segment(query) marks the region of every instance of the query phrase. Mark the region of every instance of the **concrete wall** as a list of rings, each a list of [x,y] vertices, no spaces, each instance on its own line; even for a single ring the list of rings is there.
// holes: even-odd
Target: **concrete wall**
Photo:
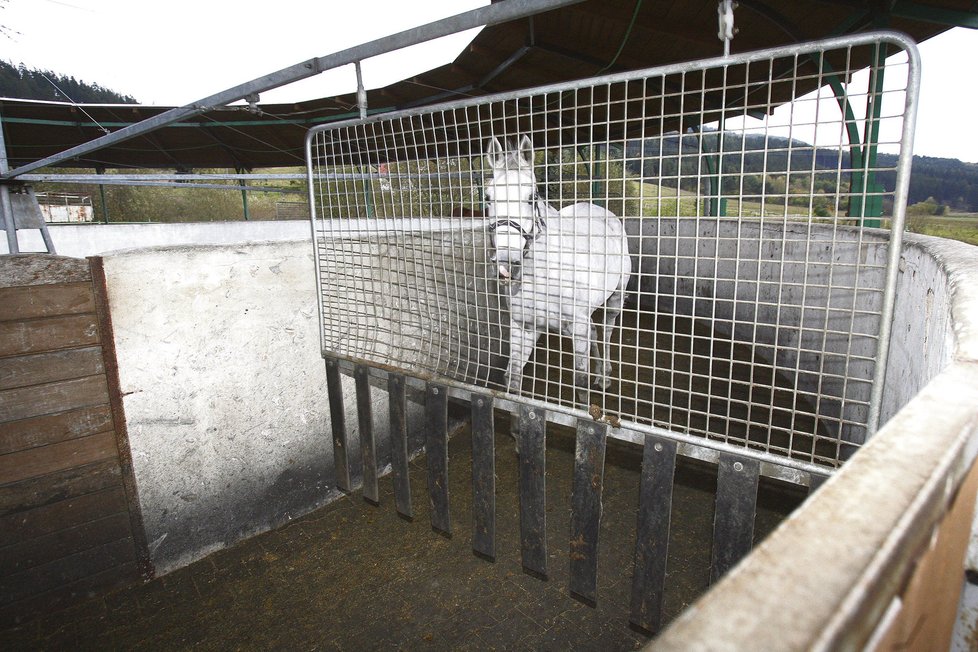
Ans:
[[[135,476],[152,559],[158,573],[167,572],[242,538],[279,525],[334,498],[332,450],[324,365],[320,352],[312,244],[307,240],[225,246],[191,246],[132,250],[103,257]],[[375,424],[383,448],[387,430],[385,395],[375,389]],[[353,442],[357,442],[355,400],[351,380],[346,379],[346,415]],[[419,418],[417,407],[411,407],[412,418]]]
[[[333,498],[331,449],[323,367],[318,348],[312,246],[306,240],[137,250],[106,255],[104,262],[134,467],[153,560],[160,572],[172,569],[245,536],[282,523]],[[972,247],[933,239],[910,237],[903,251],[892,353],[882,411],[891,421],[800,510],[659,640],[662,649],[709,649],[722,639],[727,649],[755,649],[764,643],[803,648],[856,640],[861,645],[879,633],[883,613],[899,606],[905,584],[932,533],[938,531],[952,508],[978,448],[978,263]],[[690,281],[686,258],[699,247],[724,246],[725,238],[690,232],[677,220],[674,239],[642,240],[676,247],[644,252],[643,264],[655,260],[676,285],[673,296],[693,298],[722,312],[742,310],[737,293],[738,264],[723,263]],[[885,235],[866,231],[857,246],[825,252],[879,260]],[[348,387],[346,411],[353,416],[353,392]],[[719,224],[716,235],[731,227]]]
[[[107,224],[49,225],[49,231],[57,253],[62,256],[85,257],[123,249],[163,246],[217,244],[310,239],[311,228],[308,220],[277,221],[206,222],[161,224]],[[45,251],[38,229],[18,230],[18,243],[22,252]],[[8,249],[6,238],[0,238],[0,254],[7,253]]]
[[[729,219],[662,218],[655,220],[626,219],[633,259],[633,290],[639,290],[642,310],[694,316],[706,321],[721,336],[747,344],[783,378],[782,386],[793,388],[797,403],[806,403],[805,397],[819,397],[813,408],[830,436],[857,443],[864,441],[867,410],[873,376],[886,263],[887,232],[817,224]]]
[[[900,292],[894,323],[893,349],[883,400],[883,416],[890,418],[877,434],[812,497],[706,595],[674,622],[653,644],[654,650],[724,650],[949,649],[959,591],[964,597],[954,650],[973,649],[978,613],[976,591],[963,588],[965,563],[973,574],[978,540],[972,531],[968,556],[964,555],[974,507],[978,435],[978,248],[959,243],[920,236],[908,236],[901,263]]]

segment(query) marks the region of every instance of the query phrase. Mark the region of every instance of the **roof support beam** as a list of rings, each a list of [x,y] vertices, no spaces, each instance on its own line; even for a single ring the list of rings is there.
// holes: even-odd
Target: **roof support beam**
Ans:
[[[583,0],[506,0],[404,31],[325,56],[308,60],[269,74],[184,106],[172,109],[156,116],[60,153],[11,170],[0,172],[0,179],[9,179],[34,170],[71,159],[181,121],[210,109],[221,106],[297,81],[311,77],[331,69],[355,63],[375,56],[477,27],[502,23],[577,3]]]

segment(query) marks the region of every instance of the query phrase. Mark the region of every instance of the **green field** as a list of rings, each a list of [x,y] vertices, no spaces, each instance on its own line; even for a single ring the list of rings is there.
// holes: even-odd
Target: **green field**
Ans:
[[[908,230],[918,233],[961,241],[978,246],[978,213],[964,213],[956,214],[952,213],[940,216],[929,216],[908,220]]]

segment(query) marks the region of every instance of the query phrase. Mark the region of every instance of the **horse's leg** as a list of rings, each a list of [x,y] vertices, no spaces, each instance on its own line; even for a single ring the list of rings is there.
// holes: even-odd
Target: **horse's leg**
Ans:
[[[512,323],[510,333],[510,358],[506,376],[508,389],[511,394],[519,394],[522,386],[523,371],[537,340],[538,334],[535,330],[524,328]]]
[[[510,359],[506,376],[508,389],[510,393],[518,395],[521,391],[524,366],[527,362],[535,345],[538,335],[536,331],[525,329],[513,323],[510,330]],[[518,410],[510,414],[510,433],[514,440],[516,453],[519,454],[518,419]]]
[[[583,319],[578,319],[571,323],[567,329],[572,341],[574,365],[574,379],[579,401],[586,409],[589,405],[588,379],[590,372],[590,364],[591,336],[594,332],[593,324],[588,315]]]
[[[622,310],[625,293],[624,284],[611,294],[605,303],[602,330],[602,342],[603,354],[599,359],[600,368],[595,380],[595,386],[606,390],[611,384],[610,375],[612,371],[612,365],[610,357],[610,341],[613,330]],[[597,340],[594,347],[597,348]]]

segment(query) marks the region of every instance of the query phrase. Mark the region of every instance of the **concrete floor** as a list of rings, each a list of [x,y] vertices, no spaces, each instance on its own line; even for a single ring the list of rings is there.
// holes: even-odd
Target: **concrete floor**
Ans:
[[[369,505],[356,493],[281,528],[262,534],[149,583],[99,597],[0,634],[0,649],[99,650],[117,649],[288,650],[623,650],[639,648],[650,639],[629,629],[627,622],[638,489],[639,452],[611,446],[606,467],[596,609],[572,599],[568,591],[567,549],[570,486],[574,443],[570,430],[548,428],[547,474],[549,579],[545,582],[522,572],[519,553],[517,461],[510,438],[497,434],[497,561],[491,564],[471,554],[471,498],[470,437],[465,429],[453,438],[450,448],[450,488],[454,538],[448,539],[430,531],[423,456],[412,462],[413,523],[396,516],[389,477],[383,479],[380,507]],[[677,473],[665,611],[671,619],[708,587],[715,476],[708,468],[683,465]],[[801,491],[776,491],[762,483],[754,538],[760,539],[803,499]]]

